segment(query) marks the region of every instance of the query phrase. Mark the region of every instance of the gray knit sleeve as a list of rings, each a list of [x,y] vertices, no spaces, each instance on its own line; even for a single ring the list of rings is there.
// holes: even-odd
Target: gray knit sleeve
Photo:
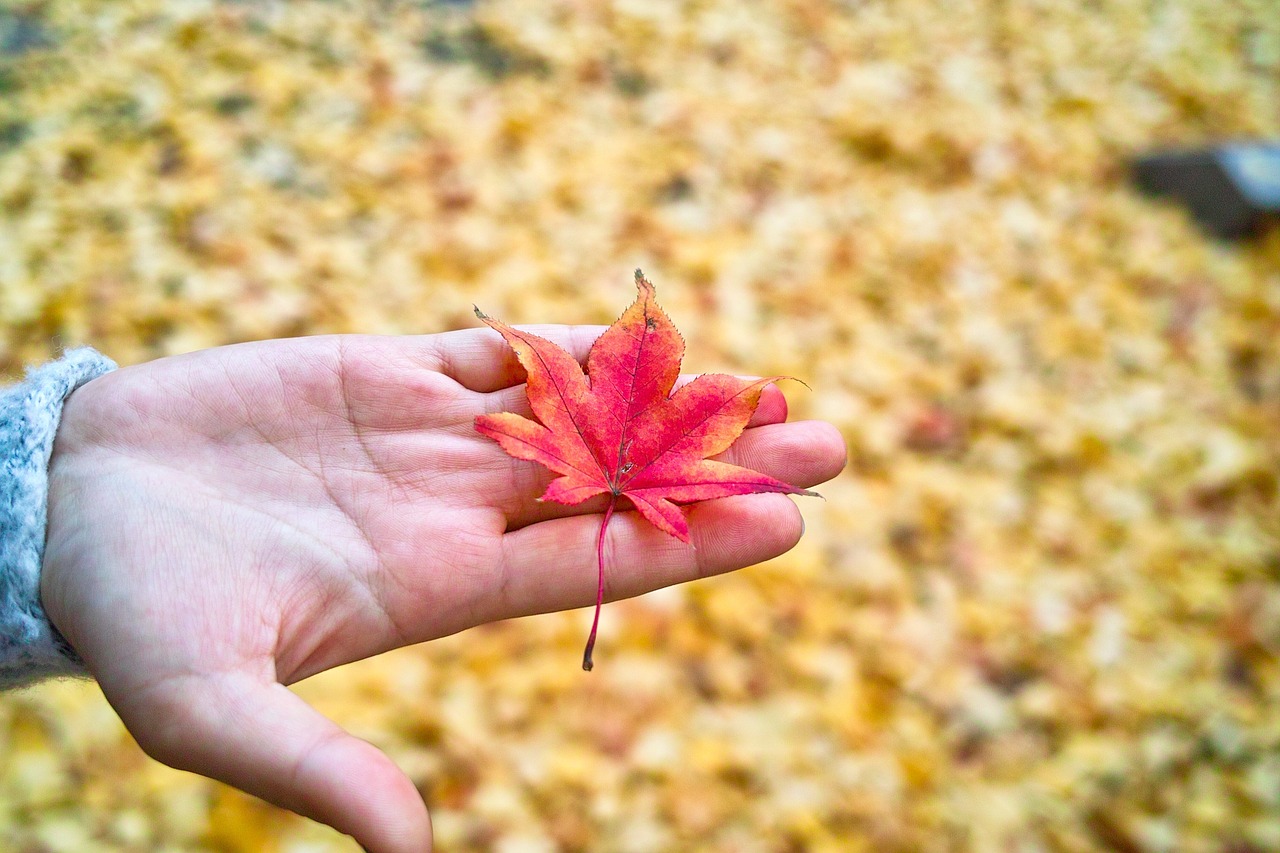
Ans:
[[[82,663],[47,618],[40,599],[40,578],[47,524],[48,465],[64,401],[78,386],[115,368],[113,361],[88,347],[69,350],[61,359],[28,371],[25,381],[0,391],[0,688],[19,687],[50,676],[86,674]]]

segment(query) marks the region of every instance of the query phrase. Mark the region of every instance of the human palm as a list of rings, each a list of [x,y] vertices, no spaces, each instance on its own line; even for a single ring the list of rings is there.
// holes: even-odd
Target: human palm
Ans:
[[[488,411],[528,412],[519,366],[496,333],[472,330],[432,336],[391,338],[339,336],[261,342],[213,349],[119,370],[83,386],[67,400],[51,463],[49,521],[42,595],[49,616],[76,649],[141,746],[164,763],[210,776],[336,827],[376,853],[429,850],[431,822],[414,786],[385,755],[314,711],[285,686],[329,668],[494,620],[593,603],[601,505],[570,507],[536,501],[552,475],[531,463],[515,460],[473,430],[474,416]],[[606,594],[611,600],[760,562],[792,547],[803,529],[796,507],[783,495],[755,495],[700,504],[690,510],[691,549],[625,512],[610,525],[606,549]],[[782,394],[769,392],[749,429],[724,457],[803,487],[834,477],[844,462],[844,445],[833,428],[818,422],[786,423]],[[600,327],[558,327],[536,329],[583,359]]]

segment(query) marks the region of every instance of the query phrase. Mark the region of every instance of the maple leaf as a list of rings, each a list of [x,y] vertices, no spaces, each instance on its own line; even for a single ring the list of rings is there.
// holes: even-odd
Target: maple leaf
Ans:
[[[728,449],[747,426],[765,387],[781,376],[753,380],[718,374],[703,374],[671,394],[679,374],[685,344],[674,325],[656,301],[654,286],[636,269],[637,299],[591,347],[585,373],[575,358],[554,343],[494,319],[476,309],[477,316],[505,338],[527,373],[527,396],[537,421],[509,412],[477,416],[475,429],[496,441],[511,456],[540,463],[560,476],[551,482],[541,499],[573,506],[598,495],[610,495],[597,542],[599,568],[596,611],[582,661],[589,672],[603,597],[604,539],[609,521],[622,500],[629,501],[652,525],[686,543],[691,543],[687,521],[679,505],[722,497],[767,492],[816,495],[747,468],[708,459]]]

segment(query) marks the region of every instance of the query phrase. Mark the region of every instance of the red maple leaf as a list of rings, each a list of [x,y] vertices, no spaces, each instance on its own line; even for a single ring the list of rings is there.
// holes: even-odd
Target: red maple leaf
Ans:
[[[691,540],[681,504],[736,495],[766,492],[815,495],[757,472],[706,458],[726,451],[743,431],[759,403],[764,387],[780,377],[752,380],[719,374],[703,374],[674,392],[685,344],[669,317],[656,303],[654,287],[636,270],[637,300],[591,347],[586,372],[570,354],[552,342],[489,317],[476,308],[477,317],[504,336],[528,374],[527,396],[537,421],[510,412],[477,416],[475,428],[516,458],[538,462],[558,474],[541,498],[573,506],[598,495],[610,495],[598,538],[599,575],[595,617],[584,653],[583,668],[590,671],[603,594],[605,529],[622,498],[628,500],[650,523],[687,544]]]

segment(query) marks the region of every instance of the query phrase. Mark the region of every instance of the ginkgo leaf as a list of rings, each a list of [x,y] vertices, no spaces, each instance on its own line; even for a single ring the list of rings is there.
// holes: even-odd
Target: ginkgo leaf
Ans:
[[[509,455],[541,464],[561,476],[552,481],[541,499],[573,506],[598,495],[610,495],[598,539],[599,574],[595,617],[584,654],[583,667],[590,671],[603,593],[603,541],[609,520],[622,501],[628,501],[648,522],[685,543],[691,543],[687,521],[679,505],[728,496],[768,492],[812,495],[816,494],[743,467],[708,459],[727,450],[747,426],[767,385],[781,377],[749,380],[721,374],[703,374],[673,393],[684,352],[684,341],[656,300],[655,288],[636,270],[637,299],[595,343],[588,356],[586,373],[570,354],[549,341],[486,316],[477,309],[477,316],[503,336],[528,374],[527,394],[536,421],[509,412],[477,416],[475,429],[496,441]]]

